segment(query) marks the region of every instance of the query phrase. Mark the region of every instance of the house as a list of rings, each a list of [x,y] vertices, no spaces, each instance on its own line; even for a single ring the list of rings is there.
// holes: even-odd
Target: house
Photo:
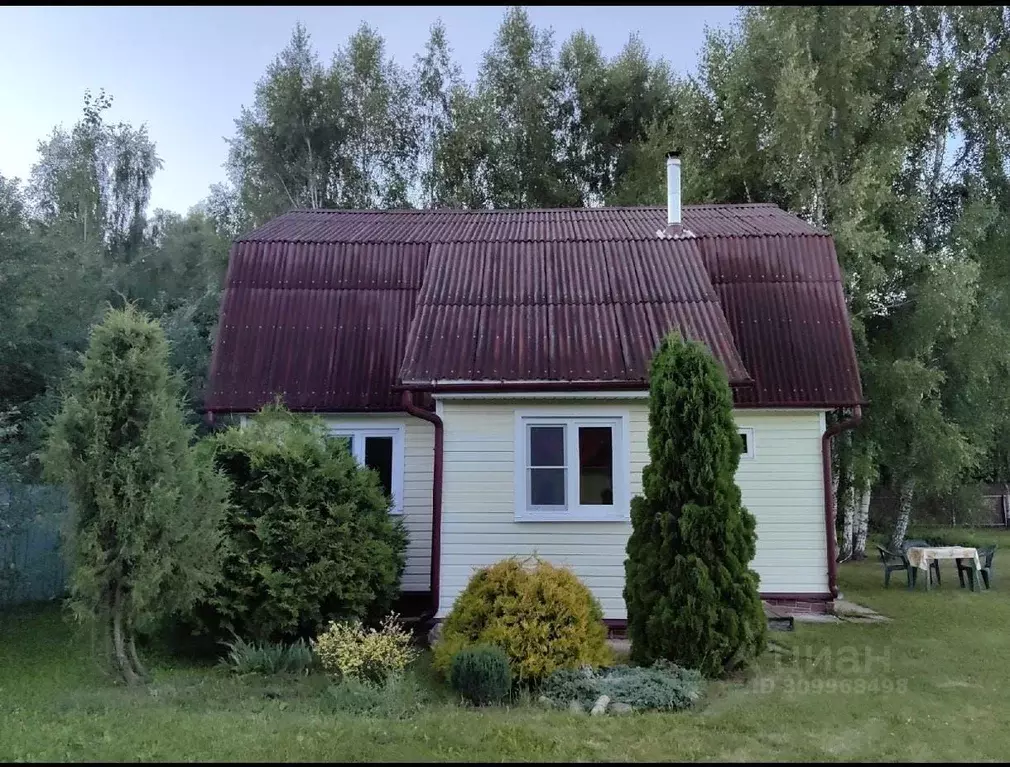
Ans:
[[[411,536],[402,590],[432,603],[439,618],[445,615],[475,569],[510,555],[532,554],[570,565],[599,598],[607,620],[618,624],[627,617],[622,593],[630,498],[640,491],[642,467],[647,463],[647,367],[658,341],[671,329],[705,343],[727,372],[745,448],[736,477],[746,505],[757,518],[756,569],[763,598],[819,610],[836,595],[829,448],[831,435],[856,423],[863,397],[832,237],[771,204],[680,206],[679,159],[670,157],[668,207],[525,210],[291,211],[238,239],[232,249],[206,400],[207,413],[250,413],[280,394],[291,409],[321,414],[361,461],[376,468]],[[829,428],[827,413],[840,415]]]

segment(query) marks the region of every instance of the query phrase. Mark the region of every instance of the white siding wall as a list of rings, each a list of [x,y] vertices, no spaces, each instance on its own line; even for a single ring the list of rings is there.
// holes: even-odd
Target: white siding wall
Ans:
[[[404,443],[405,465],[403,484],[403,515],[409,538],[406,556],[406,566],[400,588],[406,592],[426,592],[430,590],[431,514],[433,471],[434,428],[429,422],[404,414],[328,414],[323,418],[331,427],[343,424],[367,424],[376,428],[399,426],[404,426]]]
[[[441,401],[440,410],[445,426],[445,450],[442,533],[442,557],[439,616],[443,618],[475,569],[511,555],[537,555],[554,562],[570,565],[599,598],[606,618],[619,619],[627,617],[622,594],[626,543],[631,524],[624,522],[514,522],[514,470],[515,410],[527,410],[532,402]],[[742,461],[737,476],[745,504],[757,518],[758,543],[753,568],[760,574],[762,593],[826,593],[827,585],[820,445],[824,414],[813,411],[739,411],[735,413],[739,426],[754,428],[755,458]],[[641,470],[648,460],[647,435],[647,403],[643,400],[558,401],[558,410],[579,408],[587,415],[596,410],[627,410],[629,417],[631,495],[641,491]]]

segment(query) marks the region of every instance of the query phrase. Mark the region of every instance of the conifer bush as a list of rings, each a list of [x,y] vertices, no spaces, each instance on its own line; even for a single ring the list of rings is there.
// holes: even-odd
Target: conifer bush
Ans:
[[[764,649],[766,622],[758,592],[758,575],[748,567],[756,551],[755,518],[743,507],[735,476],[739,461],[740,439],[733,417],[731,392],[722,368],[703,345],[669,336],[661,344],[651,362],[648,441],[650,461],[642,473],[642,494],[631,501],[632,533],[627,544],[625,592],[633,660],[644,665],[662,659],[715,676],[750,660]]]
[[[453,689],[473,705],[482,706],[496,704],[505,700],[511,692],[512,684],[512,675],[508,657],[500,648],[490,645],[478,645],[462,649],[453,656],[450,664],[449,679]]]
[[[211,439],[208,447],[216,466],[232,480],[231,505],[221,524],[224,543],[222,579],[213,593],[194,615],[205,632],[223,641],[233,635],[258,641],[286,641],[317,636],[332,621],[376,622],[387,613],[399,591],[399,582],[404,567],[407,536],[400,517],[390,515],[390,502],[373,471],[358,465],[341,441],[330,438],[322,420],[290,412],[279,405],[269,405],[242,427],[230,428]]]
[[[591,592],[570,570],[536,558],[526,561],[510,558],[477,571],[455,602],[442,627],[441,635],[433,650],[435,667],[447,676],[452,657],[463,648],[477,644],[497,645],[506,653],[517,682],[524,684],[536,683],[558,668],[575,668],[585,665],[596,667],[608,663],[612,656],[608,646],[601,607]]]
[[[147,675],[136,650],[136,635],[161,621],[185,611],[208,591],[219,576],[219,523],[226,509],[227,480],[214,470],[207,456],[195,448],[193,428],[186,425],[181,381],[169,366],[169,347],[160,324],[129,305],[123,310],[110,310],[92,331],[82,368],[72,374],[59,410],[51,426],[44,460],[47,476],[68,486],[73,512],[70,550],[72,559],[71,604],[77,617],[97,620],[103,645],[115,671],[128,684],[144,680]]]

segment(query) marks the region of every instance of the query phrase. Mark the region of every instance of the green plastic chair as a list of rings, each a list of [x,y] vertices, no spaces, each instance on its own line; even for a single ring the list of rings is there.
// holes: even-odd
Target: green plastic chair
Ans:
[[[890,580],[892,572],[905,570],[906,574],[908,588],[913,588],[912,575],[908,560],[904,555],[895,553],[877,544],[877,547],[884,570],[884,587],[889,587]]]
[[[983,583],[986,590],[991,589],[992,566],[996,545],[977,549],[982,570],[978,571],[982,578]],[[973,592],[976,586],[974,560],[956,558],[955,562],[961,587],[965,587],[965,574],[967,574],[969,586]]]

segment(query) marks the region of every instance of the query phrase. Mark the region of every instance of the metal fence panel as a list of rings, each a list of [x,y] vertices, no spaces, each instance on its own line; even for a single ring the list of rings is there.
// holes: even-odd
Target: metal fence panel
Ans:
[[[0,608],[22,603],[56,599],[66,595],[67,569],[64,555],[63,530],[69,510],[66,494],[62,488],[42,485],[0,485]]]

